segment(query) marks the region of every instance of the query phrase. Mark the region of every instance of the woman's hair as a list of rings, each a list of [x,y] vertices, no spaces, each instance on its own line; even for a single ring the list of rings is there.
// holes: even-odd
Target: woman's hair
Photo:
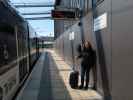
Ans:
[[[88,41],[83,42],[82,44],[78,44],[77,47],[77,52],[80,53],[81,53],[84,48],[85,50],[85,43],[87,43],[88,44],[90,49],[92,49],[91,43]]]
[[[86,42],[90,49],[91,47],[92,49],[92,46],[90,42],[89,41],[85,41],[84,44],[85,46]]]

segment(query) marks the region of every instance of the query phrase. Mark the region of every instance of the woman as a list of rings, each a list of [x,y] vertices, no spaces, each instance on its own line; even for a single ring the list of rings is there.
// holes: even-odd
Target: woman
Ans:
[[[85,43],[80,46],[81,47],[78,58],[82,58],[81,65],[81,85],[79,87],[81,90],[84,86],[84,79],[86,76],[86,80],[85,89],[88,89],[89,81],[89,76],[90,70],[94,63],[95,62],[94,59],[93,54],[94,56],[94,52],[91,45],[89,41],[86,41]]]

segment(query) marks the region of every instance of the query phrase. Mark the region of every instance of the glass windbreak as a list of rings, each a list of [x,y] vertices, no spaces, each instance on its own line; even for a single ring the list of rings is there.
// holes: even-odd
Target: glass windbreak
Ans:
[[[92,4],[93,8],[95,7],[103,1],[105,0],[92,0]]]

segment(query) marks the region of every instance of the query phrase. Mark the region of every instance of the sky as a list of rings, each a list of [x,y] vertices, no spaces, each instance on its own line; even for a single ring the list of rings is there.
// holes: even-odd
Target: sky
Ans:
[[[53,20],[48,20],[44,19],[46,20],[28,20],[28,21],[37,33],[39,36],[54,36],[54,24]],[[29,7],[31,8],[21,8],[17,9],[20,13],[24,13],[39,12],[49,12],[54,8],[50,7],[31,7],[33,8]],[[13,3],[46,3],[50,4],[48,3],[53,3],[54,5],[54,0],[9,0]],[[26,15],[23,17],[38,17],[49,16],[51,15]]]

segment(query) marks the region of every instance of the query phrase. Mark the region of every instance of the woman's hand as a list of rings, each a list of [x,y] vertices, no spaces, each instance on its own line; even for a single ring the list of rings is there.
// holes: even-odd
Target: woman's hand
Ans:
[[[78,60],[80,58],[77,56],[75,56],[75,59]]]

